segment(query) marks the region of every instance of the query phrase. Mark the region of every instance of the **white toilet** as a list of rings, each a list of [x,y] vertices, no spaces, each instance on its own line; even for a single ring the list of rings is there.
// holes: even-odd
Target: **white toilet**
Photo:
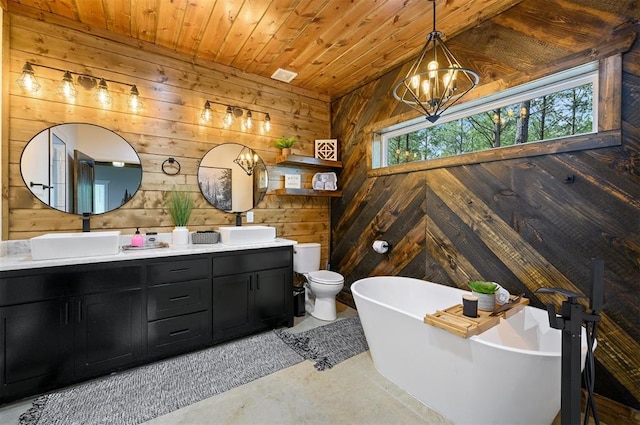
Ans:
[[[305,285],[306,289],[306,298],[305,310],[318,319],[328,321],[334,321],[337,317],[335,299],[336,295],[340,292],[344,285],[344,277],[338,273],[326,270],[319,270],[321,257],[321,245],[318,243],[301,243],[294,245],[294,261],[293,263],[294,271],[305,276],[307,281]]]

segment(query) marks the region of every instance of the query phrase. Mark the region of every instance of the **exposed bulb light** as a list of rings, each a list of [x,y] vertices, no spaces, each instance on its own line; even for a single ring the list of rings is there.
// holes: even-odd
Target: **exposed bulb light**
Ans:
[[[212,118],[212,114],[211,105],[209,101],[206,101],[202,112],[201,115],[202,120],[206,122],[210,122]]]
[[[128,101],[128,104],[131,110],[135,112],[140,110],[142,107],[142,103],[139,98],[139,93],[137,88],[134,84],[131,89]]]
[[[265,116],[263,124],[263,131],[265,132],[269,132],[271,129],[270,119],[270,115],[267,113]]]
[[[233,123],[233,110],[231,106],[227,106],[226,112],[224,117],[223,120],[223,124],[225,128],[226,128],[230,127]]]
[[[248,110],[246,114],[245,122],[244,124],[246,128],[247,129],[251,129],[253,126],[252,114],[250,110]]]
[[[21,76],[17,80],[18,85],[23,89],[30,92],[36,93],[41,86],[35,78],[33,69],[30,63],[27,61],[23,67]]]
[[[477,73],[469,69],[462,67],[442,40],[442,33],[436,30],[436,7],[435,0],[431,0],[433,4],[433,31],[428,34],[426,43],[417,59],[413,64],[404,78],[393,88],[393,96],[398,100],[424,115],[429,121],[434,122],[450,107],[455,104],[467,93],[479,84],[479,77]]]
[[[76,96],[77,92],[71,73],[69,71],[65,71],[63,78],[58,88],[58,92],[67,98],[67,99],[74,100]]]
[[[110,105],[112,101],[112,98],[107,86],[105,79],[101,79],[98,84],[96,91],[95,97],[98,102],[104,107],[106,107]]]

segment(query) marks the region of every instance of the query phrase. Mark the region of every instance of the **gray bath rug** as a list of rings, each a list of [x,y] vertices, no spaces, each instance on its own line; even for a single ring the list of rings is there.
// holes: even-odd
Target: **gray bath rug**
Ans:
[[[331,368],[337,364],[349,358],[368,350],[368,345],[358,316],[350,318],[339,320],[327,325],[296,334],[290,333],[284,330],[275,331],[287,344],[306,359],[315,361],[315,367],[320,371]]]
[[[274,332],[270,331],[193,353],[151,364],[54,392],[40,397],[33,402],[33,407],[19,418],[19,425],[119,425],[138,424],[173,411],[301,362],[303,358],[282,341]]]

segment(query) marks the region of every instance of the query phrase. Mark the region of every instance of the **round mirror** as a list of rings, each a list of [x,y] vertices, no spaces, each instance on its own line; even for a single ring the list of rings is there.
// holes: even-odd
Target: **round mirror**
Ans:
[[[261,158],[253,151],[244,145],[233,143],[225,143],[212,148],[203,158],[198,169],[198,184],[203,195],[211,205],[225,212],[245,212],[257,206],[266,193],[268,182],[267,168]]]
[[[37,198],[47,205],[60,211],[76,214],[90,213],[101,214],[118,208],[132,198],[140,186],[142,175],[140,159],[131,145],[117,134],[105,128],[83,122],[57,125],[44,130],[32,138],[24,148],[21,158],[21,174],[26,185]]]

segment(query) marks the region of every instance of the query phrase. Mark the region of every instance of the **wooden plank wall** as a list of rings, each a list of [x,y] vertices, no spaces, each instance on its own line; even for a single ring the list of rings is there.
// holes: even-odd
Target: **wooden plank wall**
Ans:
[[[350,284],[362,277],[380,275],[407,276],[464,288],[469,280],[480,279],[501,282],[511,293],[525,293],[536,307],[552,300],[533,293],[539,287],[567,287],[589,295],[591,258],[604,258],[606,268],[605,279],[606,302],[598,336],[596,390],[599,395],[635,409],[640,408],[640,305],[638,296],[640,289],[640,116],[637,112],[640,105],[640,43],[637,39],[632,50],[623,56],[622,119],[623,133],[621,146],[471,164],[381,176],[367,176],[366,152],[372,138],[364,136],[366,127],[404,112],[390,94],[395,83],[407,70],[398,69],[332,103],[332,132],[342,143],[343,170],[340,176],[344,197],[332,202],[332,268],[346,276],[346,284],[338,299],[351,304]],[[388,255],[375,254],[370,246],[375,239],[385,239],[394,246]],[[630,414],[620,416],[607,423],[638,423],[640,416],[637,411]],[[563,180],[568,176],[576,176],[575,184],[566,184]]]
[[[294,147],[294,153],[313,156],[314,140],[330,136],[330,106],[327,98],[268,79],[241,73],[228,67],[195,60],[141,42],[132,46],[121,40],[108,39],[114,36],[95,29],[75,28],[73,23],[49,16],[42,21],[14,15],[10,17],[9,88],[9,124],[8,232],[2,239],[24,239],[51,231],[79,231],[82,221],[76,216],[55,211],[41,204],[25,186],[20,174],[20,155],[25,145],[35,134],[52,125],[67,122],[87,122],[111,129],[126,139],[140,155],[143,169],[142,185],[131,201],[118,210],[92,217],[92,228],[121,230],[125,234],[132,234],[138,226],[143,231],[169,232],[174,227],[165,208],[167,192],[175,185],[189,185],[197,204],[189,224],[190,230],[202,230],[235,223],[235,216],[217,210],[208,204],[197,188],[197,169],[201,158],[213,147],[224,142],[242,143],[255,150],[268,165],[269,190],[283,187],[283,173],[300,173],[307,185],[316,171],[293,167],[274,167],[279,150],[272,146],[274,139],[282,135],[296,135],[301,142]],[[255,210],[255,222],[276,226],[278,236],[305,242],[322,242],[324,262],[328,259],[330,201],[326,198],[316,197],[268,195]],[[37,67],[35,73],[42,87],[36,95],[24,93],[15,82],[25,61],[98,76],[137,85],[145,108],[139,114],[132,114],[126,109],[127,87],[109,84],[114,100],[110,110],[102,110],[96,106],[91,93],[79,88],[76,104],[67,104],[55,89],[60,73]],[[221,127],[223,106],[214,105],[214,121],[204,124],[199,117],[206,99],[269,112],[273,129],[268,135],[242,132],[238,124],[228,129]],[[182,165],[181,173],[175,177],[162,174],[161,163],[173,156]]]

